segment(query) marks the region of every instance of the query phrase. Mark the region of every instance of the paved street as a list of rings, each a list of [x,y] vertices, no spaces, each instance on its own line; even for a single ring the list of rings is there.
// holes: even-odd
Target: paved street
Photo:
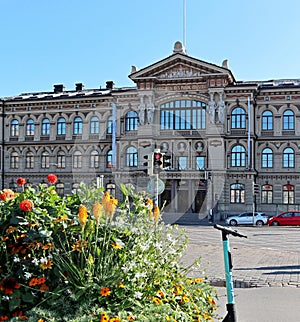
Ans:
[[[248,239],[229,236],[229,240],[233,263],[233,271],[235,302],[237,321],[242,322],[298,322],[300,318],[300,308],[299,304],[300,294],[300,227],[251,227],[236,227],[233,228],[246,235]],[[185,265],[191,264],[196,258],[201,257],[201,267],[190,273],[190,276],[206,276],[210,282],[216,289],[218,293],[218,317],[215,321],[222,321],[226,314],[226,303],[227,303],[221,231],[215,229],[211,223],[204,219],[200,220],[189,215],[178,218],[171,223],[170,218],[165,221],[172,224],[176,223],[185,230],[189,238],[189,244],[186,254],[183,259]],[[218,223],[224,226],[224,221]]]
[[[289,286],[300,287],[300,228],[296,227],[268,227],[237,227],[236,229],[247,236],[248,239],[229,236],[230,247],[232,256],[234,285],[241,288],[267,286]],[[220,286],[225,285],[222,242],[221,235],[221,231],[214,229],[212,225],[205,226],[184,226],[190,241],[184,263],[189,264],[200,255],[203,268],[210,281],[213,285]],[[191,274],[199,274],[199,272],[194,272]]]

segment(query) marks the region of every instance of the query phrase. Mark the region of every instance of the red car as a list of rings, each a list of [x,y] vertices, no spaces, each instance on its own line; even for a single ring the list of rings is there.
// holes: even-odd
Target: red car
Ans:
[[[276,226],[283,225],[287,226],[288,225],[300,226],[300,211],[296,210],[290,210],[269,218],[267,222],[268,225]]]

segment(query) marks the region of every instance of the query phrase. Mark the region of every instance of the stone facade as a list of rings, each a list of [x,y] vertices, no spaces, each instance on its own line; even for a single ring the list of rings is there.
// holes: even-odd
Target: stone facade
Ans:
[[[245,81],[236,81],[225,60],[220,66],[188,56],[181,43],[177,42],[170,56],[140,70],[133,66],[130,77],[135,86],[126,88],[116,88],[110,80],[103,89],[85,89],[82,84],[76,84],[75,90],[67,90],[61,85],[55,85],[53,92],[26,93],[13,97],[6,97],[1,100],[1,188],[12,187],[17,177],[22,176],[33,184],[42,183],[48,173],[58,174],[61,193],[68,194],[82,181],[87,183],[96,182],[110,189],[120,198],[119,183],[131,183],[138,190],[146,190],[152,177],[144,173],[144,157],[158,149],[171,155],[171,167],[160,172],[158,176],[164,183],[164,190],[159,197],[159,205],[165,204],[165,212],[184,212],[189,211],[205,216],[211,208],[220,216],[256,209],[270,214],[292,208],[298,208],[300,203],[299,165],[300,129],[299,125],[300,91],[300,80],[277,80],[265,82]],[[253,183],[259,184],[260,191],[258,195],[253,195]]]

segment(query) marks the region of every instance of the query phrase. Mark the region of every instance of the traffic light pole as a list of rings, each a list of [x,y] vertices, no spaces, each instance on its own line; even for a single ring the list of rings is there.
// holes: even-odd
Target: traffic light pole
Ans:
[[[159,175],[157,172],[155,176],[156,177],[156,181],[155,194],[155,198],[154,205],[157,206],[158,206],[158,195],[159,197],[158,190],[158,185]]]

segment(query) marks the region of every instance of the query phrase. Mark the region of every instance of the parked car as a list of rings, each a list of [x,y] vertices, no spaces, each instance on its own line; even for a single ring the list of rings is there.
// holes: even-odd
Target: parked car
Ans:
[[[287,225],[291,225],[300,226],[300,211],[296,210],[290,210],[269,218],[267,224],[272,226]]]
[[[255,212],[253,217],[253,212],[244,212],[240,214],[235,216],[231,216],[226,219],[226,223],[229,225],[233,226],[242,225],[253,225],[261,226],[267,224],[268,217],[265,213],[261,212]]]

